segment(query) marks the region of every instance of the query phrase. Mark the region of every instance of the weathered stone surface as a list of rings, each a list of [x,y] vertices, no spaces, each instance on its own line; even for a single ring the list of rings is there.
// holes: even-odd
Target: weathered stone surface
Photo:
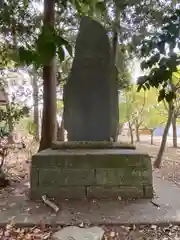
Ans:
[[[31,176],[30,180],[30,184],[31,186],[35,186],[39,185],[39,169],[35,167],[34,168],[31,164],[30,172],[30,176]]]
[[[74,169],[62,169],[56,168],[58,169],[50,169],[52,170],[46,169],[41,169],[39,172],[39,184],[43,186],[49,185],[53,184],[54,187],[61,186],[69,185],[70,186],[79,186],[90,185],[94,184],[96,180],[94,170]]]
[[[138,151],[127,149],[80,149],[58,150],[47,149],[35,154],[32,158],[32,166],[36,168],[41,168],[45,169],[54,168],[60,167],[59,168],[91,169],[98,168],[123,168],[128,166],[131,167],[138,167],[146,169],[151,169],[151,163],[150,159],[148,155],[139,153]]]
[[[137,148],[133,145],[128,143],[115,142],[107,141],[78,141],[74,142],[70,141],[64,142],[58,141],[54,141],[51,146],[52,149],[133,149],[133,150]]]
[[[96,184],[99,185],[126,185],[124,186],[133,184],[132,183],[138,186],[139,185],[140,186],[144,184],[147,184],[153,180],[148,177],[145,177],[143,174],[143,169],[139,168],[140,169],[137,168],[135,169],[127,166],[127,168],[112,168],[100,169],[96,169]],[[144,170],[144,172],[148,172],[146,171]]]
[[[118,95],[116,86],[111,86],[117,82],[112,81],[112,71],[111,52],[109,40],[106,31],[102,25],[88,17],[83,17],[81,21],[79,33],[76,41],[75,56],[70,74],[67,83],[64,88],[64,114],[65,128],[68,133],[68,141],[98,141],[109,140],[116,131],[117,126],[115,126],[115,122],[118,122],[117,110],[115,113],[118,99],[114,96]],[[113,111],[117,119],[112,118]]]
[[[73,226],[68,226],[70,227],[66,227],[53,234],[52,239],[53,240],[88,240],[100,240],[102,239],[104,234],[104,230],[102,228],[98,227],[85,228],[81,228]]]
[[[46,169],[41,169],[39,172],[39,185],[44,186],[50,185],[49,186],[53,185],[55,187],[60,186],[64,186],[66,183],[66,176],[63,170],[64,169],[62,169],[56,168],[58,169],[50,169],[52,170]]]
[[[68,198],[73,199],[92,198],[93,196],[99,198],[115,198],[118,196],[125,198],[137,198],[142,197],[147,198],[147,197],[151,198],[153,193],[152,182],[152,171],[151,160],[148,155],[139,153],[135,150],[113,149],[84,149],[56,150],[48,149],[34,155],[32,159],[31,182],[31,186],[30,197],[33,199],[40,199],[44,194],[51,198],[56,198],[61,199]]]
[[[154,196],[153,191],[153,186],[151,185],[147,186],[149,185],[145,185],[144,188],[144,197],[149,198],[153,198],[153,194]]]
[[[66,178],[66,185],[73,186],[84,186],[91,185],[95,184],[96,181],[94,169],[91,170],[91,169],[86,170],[82,169],[67,169],[65,170]]]

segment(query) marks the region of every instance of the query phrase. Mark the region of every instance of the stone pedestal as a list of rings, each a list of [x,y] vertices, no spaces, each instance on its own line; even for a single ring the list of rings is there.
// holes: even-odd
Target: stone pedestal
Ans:
[[[48,149],[38,153],[32,157],[31,174],[30,199],[41,199],[41,195],[46,195],[50,198],[63,199],[69,198],[70,199],[96,198],[98,199],[107,198],[111,199],[121,197],[122,199],[149,198],[153,198],[152,175],[151,159],[148,155],[139,153],[136,150],[128,149],[53,149]]]

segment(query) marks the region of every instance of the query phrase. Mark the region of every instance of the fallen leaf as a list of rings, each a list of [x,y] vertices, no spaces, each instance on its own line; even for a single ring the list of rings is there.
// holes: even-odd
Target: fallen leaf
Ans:
[[[84,227],[84,223],[82,221],[79,225],[79,227],[83,228]]]

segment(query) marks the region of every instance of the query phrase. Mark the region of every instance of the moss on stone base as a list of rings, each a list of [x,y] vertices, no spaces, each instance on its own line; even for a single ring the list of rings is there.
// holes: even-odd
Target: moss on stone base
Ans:
[[[116,198],[120,196],[125,199],[140,198],[153,198],[152,173],[151,159],[149,155],[140,153],[136,150],[128,149],[47,149],[35,154],[32,158],[30,176],[30,197],[33,199],[41,199],[42,194],[48,197],[63,199],[68,198],[74,199],[93,198]]]
[[[127,143],[114,142],[108,141],[94,141],[82,142],[84,141],[65,142],[55,141],[57,142],[53,142],[51,148],[54,149],[136,149],[136,147],[134,145]]]

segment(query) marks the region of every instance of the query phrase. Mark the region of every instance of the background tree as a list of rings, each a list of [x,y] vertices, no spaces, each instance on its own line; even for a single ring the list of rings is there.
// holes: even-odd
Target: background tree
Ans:
[[[151,87],[155,87],[159,89],[159,93],[158,102],[165,99],[168,103],[168,119],[164,131],[159,152],[155,161],[154,167],[160,167],[161,160],[166,143],[167,136],[172,119],[174,110],[174,100],[173,100],[176,96],[176,88],[173,82],[173,73],[178,71],[177,67],[179,64],[179,55],[175,49],[178,47],[180,39],[179,40],[180,20],[180,9],[173,9],[169,14],[164,14],[162,25],[161,29],[155,34],[151,38],[143,40],[141,45],[140,52],[141,56],[145,59],[142,63],[141,66],[142,69],[150,69],[149,74],[139,78],[139,90],[143,87],[144,89],[148,89]]]
[[[39,46],[42,55],[42,53],[43,49],[50,48],[51,52],[44,63],[43,70],[43,109],[42,128],[41,139],[40,144],[39,151],[43,150],[51,146],[51,144],[54,139],[56,135],[56,73],[55,58],[56,46],[54,42],[52,41],[53,37],[55,20],[55,0],[50,1],[46,0],[44,0],[44,15],[43,26],[41,34],[39,39],[40,43]],[[50,34],[50,39],[48,39],[49,37]]]
[[[121,95],[121,101],[122,101],[119,107],[120,109],[121,117],[121,121],[127,122],[128,123],[131,140],[132,145],[134,142],[134,138],[133,133],[135,129],[136,136],[136,140],[139,141],[140,141],[139,134],[139,129],[140,127],[143,123],[144,122],[143,115],[145,107],[145,100],[146,102],[145,94],[139,93],[137,93],[136,89],[136,85],[130,85],[132,86],[125,90],[124,90],[122,94]],[[121,116],[124,115],[124,118]]]
[[[176,94],[176,99],[173,99],[174,110],[173,112],[172,121],[172,125],[173,141],[173,147],[177,148],[177,119],[179,118],[180,114],[180,103],[179,99],[180,87],[180,69],[178,66],[177,68],[177,72],[174,72],[172,76],[172,80],[173,88]]]
[[[28,116],[29,111],[28,107],[24,106],[22,106],[13,102],[12,103],[8,103],[6,106],[2,106],[0,109],[0,120],[2,128],[1,129],[1,137],[6,134],[8,137],[8,141],[11,145],[12,142],[13,144],[12,133],[14,129],[15,124],[20,121],[20,119],[24,117],[24,116]]]
[[[153,130],[163,123],[167,121],[167,113],[163,103],[164,102],[158,103],[157,102],[158,91],[155,89],[151,89],[148,91],[137,92],[137,85],[134,85],[130,88],[122,91],[120,97],[120,101],[121,101],[119,105],[120,113],[120,123],[123,124],[126,122],[131,122],[127,124],[129,124],[131,129],[135,133],[136,139],[136,141],[140,141],[139,132],[140,128],[146,128],[153,129]],[[131,132],[131,140],[133,137],[133,139],[132,143],[134,140],[134,136]]]

